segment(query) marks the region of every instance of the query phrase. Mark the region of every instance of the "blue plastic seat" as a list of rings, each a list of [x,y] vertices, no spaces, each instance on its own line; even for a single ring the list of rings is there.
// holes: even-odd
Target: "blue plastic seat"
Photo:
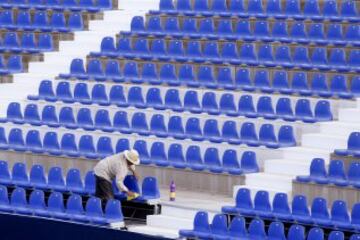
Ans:
[[[67,32],[69,31],[68,26],[67,28],[65,18],[63,13],[57,12],[52,15],[50,19],[50,23],[52,30],[52,31]]]
[[[171,86],[176,86],[180,85],[180,82],[176,76],[176,70],[174,65],[172,64],[165,64],[161,67],[160,72],[160,82],[164,83]]]
[[[62,107],[59,114],[59,121],[60,125],[61,125],[67,128],[72,129],[76,129],[77,127],[77,123],[76,125],[75,118],[73,113],[73,109],[70,107]]]
[[[115,149],[116,153],[119,153],[130,149],[130,143],[128,139],[124,138],[121,138],[117,141]]]
[[[323,9],[323,13],[324,17],[328,18],[332,20],[340,20],[339,12],[337,4],[337,1],[333,0],[328,0],[330,1],[325,1],[324,4]]]
[[[151,159],[157,166],[166,167],[170,164],[167,158],[167,156],[165,152],[165,147],[164,143],[160,142],[154,142],[151,147],[150,152]]]
[[[235,104],[234,99],[234,95],[229,93],[226,93],[221,96],[219,105],[219,109],[221,109],[221,112],[229,116],[238,116],[238,111]]]
[[[90,109],[86,108],[81,108],[78,110],[77,119],[76,117],[77,126],[84,129],[88,131],[92,131],[95,130],[94,124],[91,113]]]
[[[96,112],[94,120],[94,124],[96,128],[101,130],[105,132],[113,132],[114,130],[110,118],[109,113],[107,110],[101,109]]]
[[[272,38],[275,40],[282,42],[290,42],[289,34],[287,29],[287,25],[286,22],[280,21],[275,21],[275,22],[272,29]],[[268,2],[268,6],[271,5],[271,2],[275,2],[277,1],[279,4],[279,1],[277,0],[270,0]],[[277,14],[275,13],[270,13],[273,14]],[[268,12],[267,14],[269,14]],[[279,12],[280,14],[280,11]]]
[[[287,194],[283,193],[276,193],[273,199],[272,205],[273,209],[272,212],[274,217],[281,220],[285,220],[288,221],[292,219],[291,217],[291,213],[290,208],[288,202],[288,198]]]
[[[123,80],[122,73],[121,75],[119,64],[116,60],[108,60],[106,64],[104,73],[105,73],[107,79],[110,79],[115,82],[122,82]]]
[[[270,88],[269,72],[265,70],[257,70],[255,73],[254,79],[254,83],[255,87],[260,89],[262,92],[269,93],[273,92],[273,90],[271,86]]]
[[[296,195],[293,197],[292,206],[292,218],[296,221],[300,223],[305,223],[309,224],[313,223],[312,219],[311,218],[307,203],[307,200],[305,196],[301,195]]]
[[[42,80],[39,86],[38,92],[38,96],[31,95],[27,97],[29,98],[27,99],[33,100],[44,99],[48,101],[54,101],[56,100],[55,93],[53,89],[53,86],[52,81],[48,80]]]
[[[346,71],[348,70],[348,66],[347,66],[345,53],[343,49],[337,48],[333,48],[332,50],[331,48],[330,54],[328,60],[329,65],[331,65],[331,67],[336,69],[339,71]]]
[[[89,76],[89,78],[91,78],[97,81],[105,81],[106,79],[105,75],[104,74],[100,60],[96,59],[90,59],[87,66],[87,73]]]
[[[9,200],[7,188],[6,186],[0,186],[0,211],[3,212],[10,212],[12,211]]]
[[[34,28],[39,30],[42,31],[51,31],[51,27],[48,20],[47,15],[44,11],[36,11],[34,15],[33,23],[32,24]]]
[[[89,221],[95,224],[103,225],[106,223],[106,219],[105,219],[102,207],[102,204],[100,199],[96,197],[91,197],[87,200],[85,208],[85,214]]]
[[[249,234],[250,235],[248,235],[250,239],[262,239],[266,238],[266,235],[265,228],[263,220],[259,219],[255,219],[251,221],[248,228]]]
[[[222,52],[221,56],[225,61],[230,63],[233,64],[241,64],[241,61],[238,56],[239,56],[237,47],[235,43],[231,42],[225,42],[222,46]]]
[[[31,21],[30,12],[25,10],[26,11],[19,11],[17,18],[17,27],[26,30],[34,30],[34,28],[31,23]]]
[[[149,153],[147,147],[147,143],[145,141],[141,140],[136,140],[138,141],[135,141],[133,148],[138,151],[141,160],[141,164],[150,164],[151,162]]]
[[[206,42],[204,46],[203,53],[203,57],[204,57],[206,61],[208,61],[212,63],[222,63],[223,61],[223,60],[220,56],[218,45],[216,42]]]
[[[9,148],[13,149],[13,150],[22,152],[26,150],[25,142],[23,138],[23,133],[21,129],[17,128],[12,128],[9,133],[8,138],[8,140]]]
[[[207,148],[204,154],[204,164],[207,169],[211,172],[217,173],[221,173],[223,170],[221,162],[219,156],[218,149],[216,148],[214,148],[210,147],[212,148]]]
[[[195,79],[193,70],[193,66],[192,65],[184,64],[186,65],[181,65],[181,67],[179,69],[178,77],[180,82],[183,84],[185,84],[188,86],[193,87],[197,87],[200,85]]]
[[[328,239],[331,240],[344,240],[345,238],[344,233],[340,231],[334,231],[330,232]]]
[[[301,240],[305,239],[305,228],[303,226],[296,224],[292,224],[294,225],[291,225],[288,231],[287,239]]]
[[[230,121],[225,121],[222,128],[222,132],[221,134],[223,141],[225,141],[231,144],[240,144],[241,142],[236,125],[236,122],[234,121],[228,120]]]
[[[21,47],[20,47],[18,38],[16,33],[12,32],[7,32],[4,36],[1,48],[6,51],[12,51],[16,53],[22,52],[21,51]]]
[[[92,103],[89,92],[88,93],[88,88],[87,84],[83,83],[78,83],[75,85],[74,92],[74,100],[79,102],[83,104],[90,104]]]
[[[20,103],[14,102],[12,102],[8,105],[7,110],[7,120],[17,124],[21,124],[24,123],[24,118],[22,112]]]
[[[45,217],[49,217],[50,215],[46,208],[44,192],[40,190],[35,190],[30,194],[29,201],[29,209],[30,207],[34,214],[34,215],[39,216]]]
[[[319,158],[314,158],[311,163],[310,170],[310,175],[308,176],[298,176],[296,179],[301,182],[307,182],[312,181],[319,184],[326,184],[328,183],[327,174],[325,167],[325,162],[323,159]]]
[[[169,118],[168,127],[168,135],[176,139],[185,139],[184,126],[183,128],[182,118],[179,116],[172,116]]]
[[[258,59],[261,65],[268,66],[268,67],[272,67],[276,66],[276,65],[274,61],[272,53],[272,49],[271,45],[267,44],[263,44],[265,45],[261,45],[258,51]]]
[[[11,178],[9,169],[8,164],[6,161],[2,161],[1,159],[0,164],[0,184],[3,185],[8,186],[6,185],[11,185]],[[3,189],[1,190],[0,188],[0,191],[3,191]],[[1,196],[1,192],[0,194]]]
[[[326,75],[323,73],[314,73],[312,77],[311,86],[312,93],[315,94],[322,97],[328,97],[332,96],[332,94],[329,90],[329,87],[327,81]]]
[[[222,239],[226,237],[228,233],[227,224],[227,216],[224,214],[216,214],[214,217],[212,222],[210,226],[211,232],[212,237],[215,239]]]
[[[142,16],[135,16],[134,18],[133,16],[131,23],[131,27],[130,27],[132,32],[134,32],[140,34],[145,32],[145,28],[144,19]]]
[[[329,41],[326,40],[324,29],[324,25],[319,23],[314,23],[310,25],[308,32],[308,36],[311,40],[313,42],[317,43],[321,45],[321,44],[325,44]]]
[[[218,86],[223,88],[226,89],[233,90],[236,88],[234,83],[231,71],[231,69],[227,67],[222,67],[218,69],[217,79],[218,85]]]
[[[218,37],[214,34],[215,30],[214,23],[212,18],[204,18],[199,21],[199,25],[198,32],[199,35],[209,39],[215,39]],[[203,1],[205,0],[201,0],[199,1]]]
[[[309,90],[307,74],[304,72],[295,72],[293,75],[292,79],[292,83],[291,86],[294,91],[299,93],[301,95],[307,96],[311,95],[311,90]]]
[[[348,210],[346,202],[341,200],[337,200],[333,202],[331,209],[331,219],[332,225],[341,229],[351,229],[352,227],[350,222],[350,218],[348,212]]]
[[[116,105],[120,107],[125,107],[130,106],[125,98],[123,87],[119,85],[115,85],[111,87],[109,95],[109,99],[110,103]]]
[[[0,18],[1,26],[4,28],[13,29],[15,28],[14,23],[15,23],[13,13],[12,15],[12,11],[8,10],[6,10],[1,13]]]
[[[290,30],[290,35],[293,40],[294,38],[296,42],[301,43],[308,43],[309,41],[308,36],[305,30],[305,26],[304,23],[299,21],[300,22],[294,22]]]
[[[58,140],[58,136],[56,132],[47,132],[44,136],[43,145],[44,151],[52,155],[56,155],[55,156],[61,155],[60,145]]]
[[[358,96],[360,92],[360,76],[354,76],[351,80],[351,84],[350,88],[353,95],[354,94],[356,96]]]
[[[315,107],[314,114],[317,121],[331,121],[333,118],[332,112],[331,111],[330,104],[329,102],[325,100],[320,100],[322,101],[318,101]]]
[[[59,82],[56,89],[56,96],[57,100],[59,100],[68,103],[74,103],[74,101],[75,101],[71,90],[70,89],[70,84],[71,83],[62,81],[63,82]]]
[[[160,89],[158,88],[149,88],[146,95],[146,105],[149,107],[151,107],[157,110],[164,110],[165,108],[161,94]]]
[[[107,223],[121,222],[124,221],[124,217],[122,212],[121,209],[121,202],[117,200],[111,199],[106,203],[105,212],[105,218]]]
[[[360,205],[359,203],[355,203],[352,208],[351,215],[351,225],[352,223],[353,228],[358,230],[360,226]]]
[[[85,193],[84,186],[81,175],[79,169],[73,168],[71,169],[69,169],[66,176],[66,187],[67,191],[69,191],[73,193],[83,194]]]
[[[132,58],[140,58],[146,60],[151,60],[152,58],[149,48],[149,41],[146,39],[138,38],[140,39],[136,39],[133,46],[133,50],[129,53],[124,55],[128,56],[128,55]],[[126,77],[126,73],[124,68],[124,74]]]
[[[256,113],[255,107],[253,101],[253,99],[251,95],[244,95],[240,97],[238,104],[238,108],[239,114],[250,118],[254,118],[258,116],[257,111]]]
[[[186,157],[186,160],[187,166],[193,170],[197,171],[201,171],[205,169],[205,168],[202,157],[201,158],[200,148],[201,147],[192,145],[187,148],[185,159]]]
[[[211,237],[211,234],[210,225],[208,221],[208,213],[206,212],[197,212],[194,219],[193,230],[181,230],[180,229],[179,234],[181,237],[192,238],[196,237],[199,238],[207,238]]]
[[[280,127],[278,134],[278,138],[279,146],[282,147],[291,147],[296,145],[296,139],[295,139],[293,127],[288,125],[284,125]]]
[[[7,150],[9,148],[8,141],[6,136],[5,131],[3,127],[0,127],[0,149],[3,150]]]
[[[322,229],[317,227],[314,227],[313,229],[312,227],[308,233],[307,240],[320,240],[324,239],[324,233]]]
[[[75,140],[75,135],[71,133],[66,133],[62,136],[61,143],[61,150],[63,155],[66,155],[70,157],[79,157],[78,147],[77,146]]]
[[[39,113],[37,105],[33,104],[29,104],[25,107],[24,114],[24,121],[29,124],[37,126],[40,126],[41,124],[40,116]]]
[[[275,60],[278,65],[288,68],[290,68],[294,67],[294,65],[291,58],[290,54],[290,50],[288,46],[283,45],[278,47],[277,47],[275,51]]]
[[[109,137],[104,136],[99,138],[97,144],[97,152],[100,158],[104,158],[109,156],[114,155],[114,150],[112,144],[111,138]]]
[[[203,141],[204,139],[204,137],[202,131],[200,127],[200,121],[198,118],[192,117],[188,119],[187,120],[185,128],[185,136],[195,141]]]
[[[312,123],[316,121],[316,120],[313,115],[313,113],[310,106],[310,101],[307,99],[299,99],[296,103],[295,110],[295,114],[297,119],[302,121]]]
[[[182,33],[185,35],[190,37],[191,38],[197,38],[200,36],[197,33],[197,24],[194,18],[185,18],[183,22]]]
[[[146,136],[150,134],[149,131],[148,124],[146,119],[146,115],[142,112],[136,112],[132,117],[131,124],[133,132]]]
[[[45,176],[45,172],[43,166],[41,165],[36,164],[34,165],[33,165],[30,171],[29,177],[31,186],[37,189],[47,189],[47,180]]]
[[[168,153],[168,160],[171,166],[176,167],[174,168],[179,168],[181,169],[186,168],[185,158],[184,158],[182,145],[174,143],[169,146]]]
[[[237,193],[236,196],[235,202],[235,206],[226,206],[222,207],[222,212],[230,214],[242,214],[246,216],[248,215],[249,216],[254,215],[253,203],[252,202],[250,194],[250,190],[246,188],[240,188]]]
[[[239,38],[250,41],[250,40],[254,40],[255,38],[252,33],[250,29],[250,24],[248,20],[239,20],[241,21],[237,22],[235,32],[236,36]],[[235,2],[236,1],[231,1],[231,3]]]
[[[352,71],[360,72],[360,61],[359,59],[360,55],[360,51],[357,49],[353,49],[349,51],[348,63]]]
[[[128,89],[128,104],[129,104],[136,107],[137,108],[141,108],[141,109],[146,107],[146,104],[145,104],[142,92],[142,88],[141,87],[137,87],[133,86],[135,87],[130,87],[130,89]]]
[[[258,166],[255,152],[250,151],[247,151],[243,152],[240,162],[241,164],[241,169],[242,169],[244,173],[251,173],[258,172],[259,170],[259,166]]]
[[[254,45],[249,43],[245,43],[241,46],[240,55],[241,56],[239,56],[242,62],[251,66],[256,65],[257,65],[257,61],[254,48]]]
[[[262,218],[270,218],[273,216],[269,198],[269,193],[266,191],[258,191],[255,196],[254,199],[254,213],[258,216]]]
[[[162,39],[156,39],[152,41],[151,49],[151,53],[152,53],[154,59],[157,59],[163,61],[169,61],[170,59],[170,58],[167,53],[165,43],[166,42]]]
[[[345,173],[344,166],[343,162],[340,160],[332,160],[334,161],[330,161],[329,168],[328,178],[329,182],[338,186],[347,186],[348,184],[347,178]]]
[[[341,156],[352,155],[357,156],[359,155],[360,147],[360,133],[358,132],[352,132],[349,137],[347,143],[347,149],[336,149],[335,152],[336,154]]]
[[[28,205],[28,203],[26,197],[26,193],[24,189],[22,188],[15,188],[11,194],[10,200],[10,204],[12,209],[15,213],[21,214],[30,215],[32,214],[31,210]]]
[[[308,48],[304,47],[295,47],[294,53],[293,56],[294,64],[299,67],[301,68],[308,69],[312,68],[311,64],[310,63],[308,52]]]
[[[235,239],[238,238],[246,238],[247,234],[247,232],[245,224],[245,220],[244,218],[239,216],[235,216],[232,220],[229,227],[228,232],[228,236]]]
[[[356,240],[360,239],[360,234],[353,234],[350,238],[350,240]]]
[[[42,153],[44,152],[43,149],[40,137],[40,135],[39,131],[35,130],[30,130],[27,134],[26,136],[25,143],[27,150],[32,152],[35,153]]]
[[[198,73],[197,77],[199,84],[205,87],[210,88],[215,88],[217,87],[217,83],[215,81],[213,70],[213,68],[209,66],[201,65],[198,70]]]
[[[279,239],[286,240],[284,227],[283,223],[279,222],[273,222],[269,225],[268,232],[268,239],[272,240],[273,239]]]
[[[329,70],[330,68],[330,66],[328,65],[326,49],[325,48],[317,47],[319,48],[315,48],[313,51],[311,58],[312,65],[316,68],[320,69],[321,70]]]
[[[255,39],[265,41],[271,41],[272,39],[272,37],[270,35],[269,27],[267,22],[265,21],[257,21],[254,26],[254,31],[253,33],[255,37]],[[261,2],[262,1],[254,0],[257,2]]]
[[[263,124],[260,129],[259,132],[259,141],[261,145],[264,145],[269,148],[278,148],[279,146],[277,139],[277,138],[275,135],[274,128],[272,124]]]
[[[168,53],[170,56],[178,61],[183,62],[187,61],[186,57],[184,55],[185,50],[184,49],[183,41],[179,40],[170,40],[168,47]],[[181,31],[179,30],[175,32],[177,33],[171,33],[176,37],[177,35],[182,36]]]
[[[52,167],[49,169],[48,176],[48,188],[53,190],[56,191],[60,191],[62,192],[66,190],[65,184],[62,172],[62,169],[59,167]]]
[[[250,0],[248,3],[248,13],[252,16],[260,18],[266,17],[265,16],[263,8],[262,1],[260,0]]]
[[[153,177],[148,177],[144,178],[141,188],[142,188],[141,192],[142,192],[140,199],[145,201],[155,199],[159,199],[160,197],[160,193],[157,180]]]
[[[319,1],[317,0],[308,0],[310,1],[306,1],[304,5],[304,9],[303,12],[306,17],[315,20],[322,20],[323,18],[322,14],[320,12]]]
[[[165,125],[164,116],[161,114],[154,114],[151,119],[150,122],[150,133],[158,137],[162,137],[163,138],[168,136],[167,131],[167,129]]]
[[[161,25],[161,21],[160,17],[156,16],[150,16],[148,20],[147,31],[152,32],[150,33],[155,35],[160,37],[165,35],[164,34],[163,29]]]
[[[188,90],[190,91],[186,91],[184,98],[184,110],[188,111],[192,113],[200,113],[202,112],[202,108],[201,108],[197,92],[192,90]]]
[[[272,104],[272,101],[270,97],[266,96],[263,96],[259,98],[257,104],[257,111],[258,115],[265,118],[266,119],[275,119],[276,117]]]
[[[243,171],[242,170],[240,166],[240,163],[238,159],[236,151],[231,149],[228,149],[224,151],[222,159],[222,165],[223,171],[225,171],[231,174],[237,175],[242,174]]]
[[[359,41],[360,33],[359,31],[360,27],[357,25],[349,25],[347,29],[346,33],[344,37],[347,40],[345,41],[350,41],[353,45],[358,46],[360,46],[360,39]]]
[[[342,28],[343,27],[339,24],[330,24],[327,33],[327,39],[335,45],[344,45],[345,43],[344,38],[344,34]]]
[[[71,13],[68,18],[68,22],[67,27],[69,29],[71,29],[71,31],[78,31],[83,30],[84,26],[82,15],[78,13]]]
[[[282,11],[281,5],[281,1],[279,0],[269,0],[266,5],[266,13],[268,16],[272,16],[277,19],[281,19],[286,17],[285,16]]]
[[[80,156],[84,156],[85,158],[94,159],[98,158],[98,156],[96,152],[92,136],[90,135],[83,135],[80,137],[79,144],[79,150],[78,148],[79,154]]]
[[[331,226],[331,222],[330,217],[327,206],[327,202],[326,199],[319,197],[315,198],[314,199],[311,208],[311,216],[313,221],[317,224],[321,226]]]
[[[164,27],[164,30],[166,33],[175,37],[179,37],[181,36],[180,33],[181,32],[178,19],[175,17],[170,17],[166,19]]]
[[[142,78],[136,78],[138,81],[138,83],[141,83],[142,81],[147,82],[154,85],[155,84],[159,84],[163,81],[159,77],[156,69],[156,65],[153,63],[145,63],[143,66],[142,71],[142,75],[141,73]]]
[[[201,103],[203,111],[208,113],[209,114],[214,115],[218,115],[220,112],[219,107],[217,102],[215,93],[213,92],[206,92],[203,94],[202,103]]]
[[[304,17],[300,9],[300,1],[298,0],[289,0],[288,2],[287,0],[284,9],[284,13],[290,17],[294,18],[295,19],[303,19]]]
[[[178,90],[176,89],[168,89],[166,92],[165,97],[164,104],[167,109],[170,109],[177,112],[182,112],[183,110],[183,105],[180,99],[180,95]]]
[[[344,18],[349,21],[358,21],[359,14],[355,2],[351,1],[343,1],[341,5],[341,13],[340,11],[341,18]]]
[[[235,34],[233,32],[232,22],[230,20],[224,19],[222,20],[220,20],[218,25],[217,28],[217,32],[220,36],[220,38],[223,38],[227,40],[235,40],[236,38]],[[221,4],[221,5],[225,3],[225,1],[221,1],[221,0],[219,1],[215,1],[213,5],[216,4]],[[230,16],[229,12],[224,11],[224,12],[219,13],[223,15],[223,16],[226,15]],[[226,8],[226,3],[225,6]]]
[[[248,69],[242,68],[238,70],[237,69],[235,80],[237,87],[238,88],[239,88],[246,91],[253,91],[255,90],[255,86],[254,88],[251,78],[250,80],[250,73]]]
[[[73,194],[68,198],[66,206],[66,217],[70,219],[77,222],[89,222],[89,218],[85,215],[85,212],[82,203],[82,198],[80,195],[76,194]]]
[[[130,124],[129,124],[127,112],[123,111],[117,111],[114,116],[113,121],[113,127],[115,131],[119,131],[121,133],[126,134],[130,134],[132,131],[131,127],[130,129]]]
[[[129,38],[120,38],[118,41],[117,47],[117,51],[114,55],[118,56],[119,55],[123,55],[128,58],[132,59],[134,56],[132,54],[132,50],[131,43]],[[127,66],[127,63],[124,65]]]

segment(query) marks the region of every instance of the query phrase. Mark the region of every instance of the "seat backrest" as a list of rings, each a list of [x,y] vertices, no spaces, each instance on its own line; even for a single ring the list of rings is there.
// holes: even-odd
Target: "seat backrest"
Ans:
[[[161,196],[160,195],[158,184],[156,178],[152,177],[147,177],[143,179],[142,188],[142,195],[146,197],[148,199],[157,199]]]
[[[248,140],[252,140],[257,141],[258,139],[257,133],[256,132],[254,123],[250,122],[246,122],[242,124],[240,131],[241,139]]]
[[[331,209],[331,219],[334,221],[339,221],[343,223],[350,223],[350,219],[346,202],[341,200],[337,200],[333,202]]]
[[[94,171],[88,171],[85,176],[84,183],[85,187],[85,191],[90,194],[95,194],[95,176]]]
[[[11,121],[22,120],[23,118],[23,116],[20,103],[16,102],[12,102],[8,105],[7,110],[7,118]]]
[[[227,225],[227,216],[224,214],[216,214],[214,217],[212,222],[210,226],[212,234],[226,236],[228,232]]]
[[[145,29],[144,18],[141,16],[136,16],[132,18],[131,25],[131,31],[144,31]]]
[[[148,150],[146,141],[142,140],[139,140],[135,141],[135,142],[133,146],[134,149],[138,151],[140,158],[141,159],[149,159],[149,155],[150,157]]]
[[[10,181],[10,177],[11,178],[9,169],[8,164],[6,161],[0,160],[0,178],[2,181],[6,180]]]
[[[310,240],[323,240],[324,238],[324,233],[322,229],[317,227],[314,227],[313,229],[312,227],[308,233],[307,239]]]
[[[273,199],[272,205],[273,209],[273,212],[277,213],[286,214],[290,214],[290,208],[288,204],[288,198],[287,194],[283,193],[276,193]]]
[[[288,239],[299,240],[304,240],[305,238],[305,228],[303,226],[296,224],[292,224],[294,225],[291,225],[288,231],[288,236],[287,234]]]
[[[186,133],[192,135],[190,134],[202,135],[202,131],[200,127],[200,120],[198,118],[192,117],[188,119],[186,123],[185,130]]]
[[[346,180],[347,178],[345,174],[344,165],[343,161],[339,160],[331,160],[329,166],[329,172],[328,177],[331,178]]]
[[[308,208],[307,199],[305,196],[301,195],[296,195],[293,197],[292,206],[292,214],[296,215],[305,216],[309,216],[310,214],[310,213]]]
[[[14,164],[12,169],[12,173],[11,175],[13,180],[17,180],[28,181],[29,178],[27,172],[26,167],[27,166],[23,163],[18,162]]]
[[[326,16],[336,16],[334,17],[338,16],[339,12],[338,10],[337,1],[335,0],[327,0],[329,1],[324,1],[323,10],[323,15]]]
[[[82,188],[84,187],[83,182],[81,176],[80,170],[75,168],[71,168],[73,169],[69,169],[66,176],[66,183],[67,187],[76,188]]]
[[[272,238],[282,240],[286,240],[284,227],[283,223],[279,222],[273,222],[269,225],[268,232],[268,238]]]
[[[9,201],[7,187],[5,186],[0,186],[0,205],[9,205]]]
[[[101,201],[99,198],[95,197],[91,197],[87,200],[85,208],[86,215],[93,217],[103,217],[104,214],[103,213]]]
[[[208,213],[206,212],[197,212],[194,219],[194,230],[198,232],[210,233],[210,225],[208,221]]]
[[[97,144],[97,153],[100,154],[101,157],[105,157],[110,156],[114,154],[114,152],[111,139],[110,137],[103,136],[99,138]]]
[[[265,228],[263,220],[259,219],[253,219],[250,223],[249,228],[248,226],[249,236],[251,239],[255,238],[266,238],[266,235]]]
[[[328,240],[344,240],[345,238],[344,233],[340,231],[334,231],[330,232],[330,233],[328,237]]]
[[[11,205],[14,206],[26,207],[28,203],[27,204],[26,194],[25,190],[22,188],[16,188],[12,191],[11,195],[10,200]]]
[[[45,195],[43,191],[39,190],[33,190],[31,194],[30,193],[29,202],[29,206],[33,209],[40,209],[45,210],[46,206],[45,201]]]
[[[250,190],[246,188],[240,188],[237,193],[236,196],[235,203],[236,201],[236,206],[237,208],[241,208],[252,209],[253,207],[253,205],[250,194]]]
[[[188,147],[186,153],[186,161],[189,163],[199,164],[203,164],[203,161],[200,150],[200,148],[201,147],[192,145]]]
[[[254,209],[258,210],[263,211],[271,212],[272,211],[270,202],[269,197],[269,193],[266,191],[258,191],[255,196],[254,201]]]
[[[259,167],[257,163],[257,160],[256,153],[252,151],[245,151],[244,153],[243,151],[242,157],[240,163],[241,161],[241,169],[245,172],[257,172],[259,171]]]
[[[124,219],[121,206],[121,202],[118,200],[115,199],[111,199],[107,201],[105,209],[105,218],[108,220],[117,221],[115,222],[123,221]]]
[[[80,126],[83,125],[88,125],[93,126],[94,124],[93,119],[91,114],[91,110],[87,108],[79,108],[77,116],[76,121]]]
[[[77,152],[78,149],[77,146],[75,139],[75,135],[70,133],[66,133],[62,136],[61,143],[61,149],[64,150],[69,151],[73,151]]]
[[[62,107],[59,114],[59,122],[63,124],[69,124],[67,123],[74,124],[75,124],[75,118],[73,112],[73,108],[71,107]]]
[[[317,197],[313,199],[313,200],[311,208],[311,216],[314,218],[329,219],[329,214],[327,206],[327,200],[321,197]]]
[[[116,147],[115,146],[116,153],[119,153],[130,149],[130,144],[128,139],[124,138],[120,138],[117,142]]]
[[[76,194],[71,194],[67,201],[66,208],[66,210],[68,214],[82,214],[84,213],[84,209],[82,203],[82,198],[80,195]]]
[[[310,176],[319,177],[327,177],[327,172],[325,167],[325,163],[324,159],[318,158],[314,158],[311,163],[310,168]]]
[[[163,142],[154,142],[151,147],[150,154],[151,152],[151,159],[161,160],[165,161],[167,160],[167,156],[165,150],[165,146]]]
[[[30,182],[36,186],[36,184],[46,184],[47,182],[46,176],[45,175],[45,171],[43,166],[38,164],[34,164],[36,165],[33,165],[30,171]]]
[[[247,235],[247,230],[245,224],[245,220],[244,218],[239,216],[235,216],[232,220],[229,227],[228,232],[228,234],[232,237],[246,237]]]
[[[96,112],[95,119],[94,121],[96,126],[102,126],[111,127],[111,122],[110,118],[109,113],[108,111],[104,109],[101,109]]]
[[[220,161],[218,150],[219,149],[215,148],[210,147],[212,148],[207,148],[204,155],[204,163],[209,166],[220,166],[222,165]]]
[[[315,16],[322,15],[320,14],[319,1],[317,0],[307,0],[304,5],[304,9],[303,11],[305,15]]]
[[[65,184],[63,176],[62,169],[59,167],[52,167],[49,169],[48,176],[48,184],[50,185],[65,186]]]

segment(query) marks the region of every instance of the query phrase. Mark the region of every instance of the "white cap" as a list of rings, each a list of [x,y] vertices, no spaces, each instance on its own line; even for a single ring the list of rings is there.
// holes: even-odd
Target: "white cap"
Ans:
[[[137,151],[133,149],[129,150],[125,150],[124,153],[125,158],[130,162],[135,165],[139,165],[140,163],[139,155]]]

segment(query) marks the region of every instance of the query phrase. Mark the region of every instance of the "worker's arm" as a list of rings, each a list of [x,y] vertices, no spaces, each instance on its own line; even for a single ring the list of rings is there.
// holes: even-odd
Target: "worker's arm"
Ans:
[[[136,194],[134,193],[127,188],[123,182],[124,181],[124,177],[120,174],[119,173],[116,177],[116,184],[119,190],[124,192],[129,196],[133,196]]]

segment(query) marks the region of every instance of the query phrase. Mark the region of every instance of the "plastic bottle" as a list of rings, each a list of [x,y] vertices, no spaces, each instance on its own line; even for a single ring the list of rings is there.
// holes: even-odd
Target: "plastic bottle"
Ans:
[[[174,181],[172,179],[170,186],[170,201],[175,201],[176,195],[176,186]]]

